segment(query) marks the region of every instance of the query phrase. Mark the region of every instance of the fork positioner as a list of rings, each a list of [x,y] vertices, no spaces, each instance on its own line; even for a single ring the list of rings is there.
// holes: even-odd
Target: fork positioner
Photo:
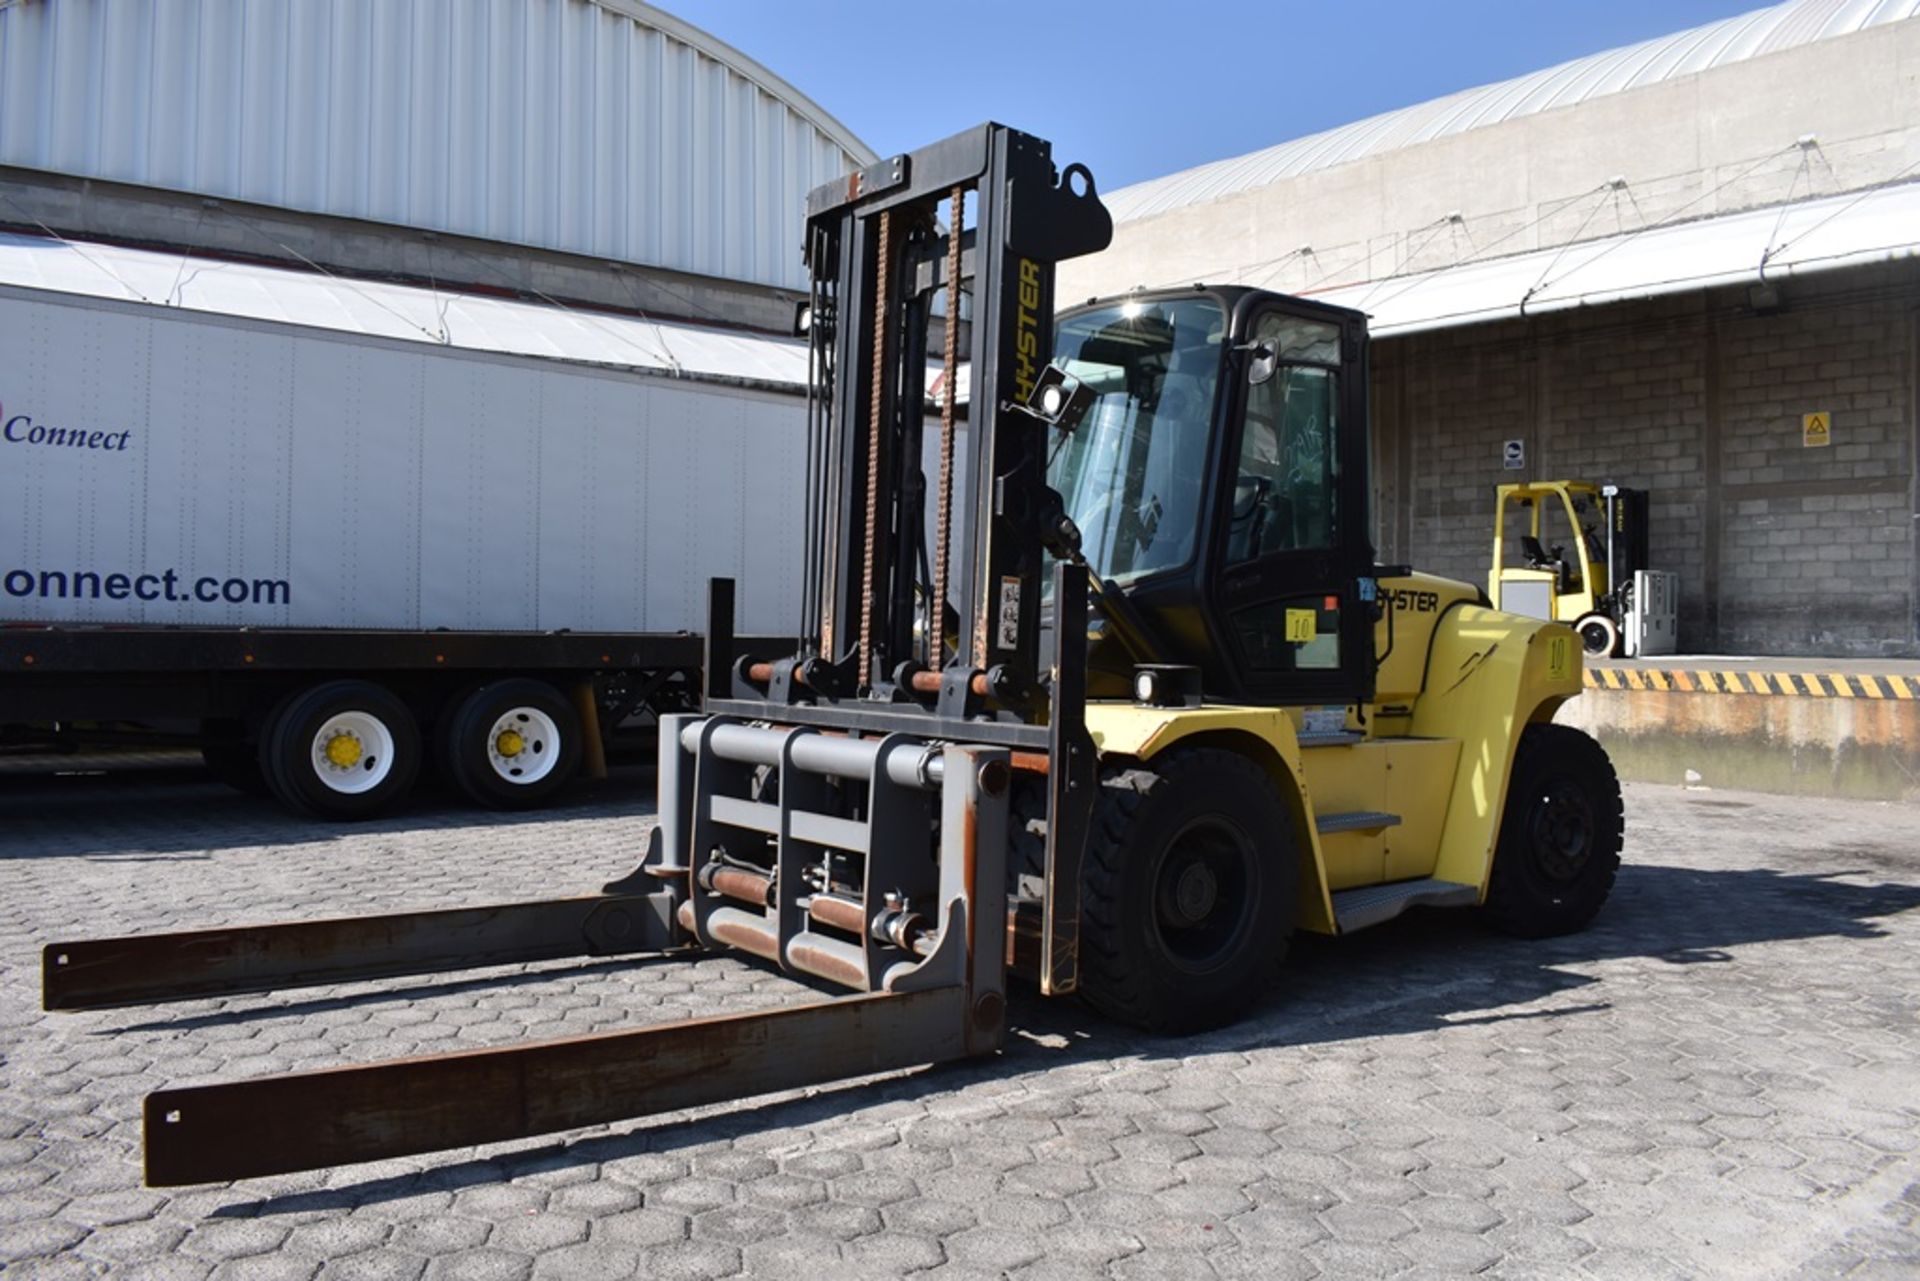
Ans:
[[[1051,608],[1043,606],[1043,547],[1064,551],[1058,498],[1046,484],[1046,431],[1026,406],[1052,346],[1053,264],[1106,246],[1112,225],[1083,167],[1056,173],[1045,141],[987,124],[819,188],[807,201],[813,376],[808,415],[806,573],[798,649],[788,655],[735,654],[731,583],[715,582],[710,601],[705,715],[662,718],[657,829],[641,867],[594,896],[539,902],[47,945],[42,972],[47,1009],[92,1009],[580,956],[737,950],[855,994],[772,1011],[706,1018],[563,1039],[160,1091],[145,1100],[146,1180],[154,1186],[219,1181],[508,1140],[993,1051],[1001,1044],[1008,954],[1021,951],[1048,992],[1074,989],[1079,854],[1096,784],[1094,748],[1084,722],[1087,574],[1069,555],[1053,569]],[[1044,779],[1048,808],[1045,896],[1015,913],[1008,904],[1009,797],[1016,767]],[[942,296],[946,318],[939,436],[926,441],[927,338]],[[971,424],[962,448],[955,382],[963,354],[970,368]],[[931,520],[921,464],[930,451],[938,462]],[[962,348],[962,295],[973,322]]]

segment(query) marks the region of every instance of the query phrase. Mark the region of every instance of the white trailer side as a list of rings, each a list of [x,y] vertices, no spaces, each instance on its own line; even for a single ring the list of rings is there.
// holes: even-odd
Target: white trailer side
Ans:
[[[469,756],[463,789],[491,803],[531,803],[557,786],[549,766],[537,789],[514,783],[510,760],[483,748],[508,712],[533,708],[551,730],[591,740],[593,718],[692,695],[709,578],[737,579],[744,633],[790,633],[797,610],[805,413],[799,385],[625,368],[36,288],[0,284],[0,728],[20,743],[57,726],[65,739],[114,737],[128,722],[171,726],[241,783],[261,782],[298,807],[324,813],[369,813],[399,797],[425,753]],[[382,715],[410,720],[384,740],[378,803],[310,785],[331,767],[326,750],[380,694]],[[566,743],[568,768],[598,745]],[[487,300],[501,316],[526,305]]]
[[[0,564],[0,621],[325,628],[668,632],[702,627],[706,580],[723,575],[740,581],[744,630],[770,632],[793,626],[804,416],[796,397],[765,390],[54,293],[0,288]]]

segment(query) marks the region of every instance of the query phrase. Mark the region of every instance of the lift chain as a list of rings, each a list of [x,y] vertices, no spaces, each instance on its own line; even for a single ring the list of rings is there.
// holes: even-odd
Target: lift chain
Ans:
[[[937,507],[936,555],[929,608],[927,665],[935,669],[944,666],[949,538],[957,390],[957,335],[959,330],[962,258],[962,225],[965,187],[955,186],[951,193],[947,262],[948,294],[942,373],[941,453]]]
[[[891,261],[890,233],[892,212],[890,208],[877,214],[878,233],[870,410],[867,446],[866,510],[859,651],[859,684],[864,687],[871,685],[872,656],[871,619],[874,600],[879,590],[876,581],[876,536],[879,514],[882,417],[888,371],[885,360],[891,289],[890,273]]]

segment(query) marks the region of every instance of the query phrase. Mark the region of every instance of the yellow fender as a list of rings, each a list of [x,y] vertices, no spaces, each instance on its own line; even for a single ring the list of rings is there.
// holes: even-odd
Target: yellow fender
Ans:
[[[1297,925],[1316,932],[1333,933],[1335,927],[1323,854],[1304,786],[1296,728],[1287,711],[1277,708],[1209,705],[1197,708],[1155,707],[1116,702],[1089,702],[1085,712],[1086,725],[1102,758],[1127,757],[1144,763],[1176,743],[1213,746],[1238,752],[1260,763],[1274,779],[1292,815],[1297,849],[1301,851]]]
[[[1562,702],[1580,692],[1582,677],[1581,646],[1569,626],[1520,617],[1480,606],[1460,605],[1446,612],[1433,632],[1423,692],[1414,703],[1410,731],[1414,736],[1457,739],[1462,745],[1433,876],[1443,880],[1477,885],[1484,900],[1516,746],[1526,724],[1549,720]]]

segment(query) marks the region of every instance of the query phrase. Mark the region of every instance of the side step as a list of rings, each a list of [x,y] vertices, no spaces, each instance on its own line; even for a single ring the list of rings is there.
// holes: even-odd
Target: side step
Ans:
[[[1429,878],[1337,891],[1331,897],[1339,932],[1345,934],[1387,921],[1416,906],[1466,907],[1476,905],[1479,896],[1477,886]]]
[[[1323,835],[1351,831],[1376,831],[1401,825],[1402,819],[1400,815],[1375,811],[1355,811],[1321,815],[1316,818],[1316,830]]]

